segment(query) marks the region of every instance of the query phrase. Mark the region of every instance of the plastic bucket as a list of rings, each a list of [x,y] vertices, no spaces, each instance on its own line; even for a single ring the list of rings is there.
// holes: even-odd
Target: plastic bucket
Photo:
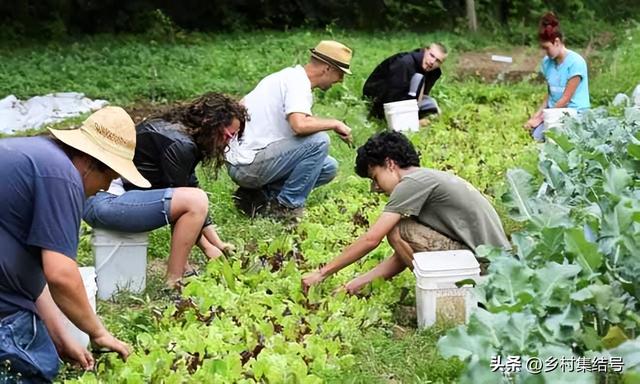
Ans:
[[[545,131],[549,129],[554,128],[562,127],[564,121],[566,117],[577,117],[577,110],[573,108],[548,108],[543,110],[543,115],[544,129]]]
[[[414,273],[416,277],[416,300],[418,323],[419,328],[431,326],[437,322],[456,323],[464,323],[468,321],[470,313],[477,307],[477,300],[471,287],[467,286],[457,287],[456,283],[462,280],[471,279],[479,283],[480,275],[479,265],[473,253],[467,250],[454,250],[452,251],[422,252],[414,254]]]
[[[92,243],[96,266],[98,298],[104,300],[111,298],[115,292],[125,290],[131,292],[138,293],[144,290],[146,282],[146,276],[148,233],[127,233],[95,229],[93,234]]]
[[[398,131],[419,131],[419,117],[417,100],[413,99],[389,103],[385,103],[383,107],[387,123],[390,129]]]
[[[95,268],[93,267],[80,267],[79,269],[87,296],[94,313],[96,312],[96,294],[97,290]],[[63,314],[64,318],[63,321],[67,331],[78,343],[84,347],[88,347],[90,339],[88,335],[79,329]]]

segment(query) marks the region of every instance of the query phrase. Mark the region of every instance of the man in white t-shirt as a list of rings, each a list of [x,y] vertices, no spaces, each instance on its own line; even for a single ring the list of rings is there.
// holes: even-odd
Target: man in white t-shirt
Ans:
[[[319,88],[324,90],[341,81],[345,73],[350,74],[351,49],[336,41],[321,41],[311,52],[310,61],[304,66],[289,67],[265,77],[243,100],[250,116],[246,124],[242,139],[232,139],[226,159],[230,176],[240,187],[234,195],[236,206],[251,217],[260,211],[277,218],[300,217],[307,197],[313,188],[326,184],[335,177],[338,165],[336,160],[328,155],[330,139],[325,131],[335,131],[342,140],[351,143],[351,129],[339,120],[314,117],[311,111],[313,103],[312,88]]]

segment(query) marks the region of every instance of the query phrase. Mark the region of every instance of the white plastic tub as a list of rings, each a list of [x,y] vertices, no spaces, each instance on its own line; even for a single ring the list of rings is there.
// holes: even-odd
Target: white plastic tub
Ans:
[[[472,279],[478,283],[480,275],[480,267],[473,253],[468,250],[456,250],[452,251],[422,252],[414,254],[414,273],[416,277],[416,298],[418,325],[419,328],[431,326],[437,322],[456,323],[463,323],[468,321],[470,313],[477,307],[477,302],[471,286],[456,287],[456,282],[463,280]]]
[[[97,290],[95,268],[93,267],[81,267],[79,269],[89,301],[89,302],[95,314],[96,311],[96,294]],[[63,321],[66,329],[77,342],[84,347],[88,347],[90,339],[88,335],[76,327],[68,318],[64,317]]]
[[[111,298],[114,293],[123,290],[138,293],[144,290],[146,282],[146,276],[148,233],[127,233],[94,229],[92,241],[96,267],[98,298],[104,300]]]
[[[552,128],[562,127],[563,122],[568,116],[573,118],[577,116],[577,110],[573,108],[548,108],[543,110],[543,114],[544,128],[545,131]]]
[[[417,100],[411,99],[407,100],[389,103],[384,103],[384,111],[387,122],[390,129],[398,131],[419,131],[419,117]]]

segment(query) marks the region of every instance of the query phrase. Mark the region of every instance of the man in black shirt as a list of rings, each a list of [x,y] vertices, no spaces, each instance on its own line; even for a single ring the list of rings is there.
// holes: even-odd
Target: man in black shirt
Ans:
[[[447,50],[442,44],[434,43],[427,47],[415,50],[411,52],[404,52],[396,54],[386,59],[376,67],[365,83],[363,90],[363,96],[371,100],[370,116],[384,118],[383,104],[391,102],[413,99],[418,99],[420,117],[430,113],[439,113],[438,105],[433,98],[427,96],[435,83],[441,75],[440,68],[447,56]]]

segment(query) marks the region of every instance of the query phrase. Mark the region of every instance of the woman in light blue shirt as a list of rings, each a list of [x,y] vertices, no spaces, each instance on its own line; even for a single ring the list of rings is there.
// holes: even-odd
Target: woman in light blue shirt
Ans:
[[[540,45],[546,54],[541,65],[541,70],[547,82],[548,91],[539,110],[523,125],[531,131],[533,137],[538,141],[544,141],[544,127],[543,110],[547,108],[570,108],[580,111],[590,108],[587,65],[585,60],[577,53],[565,47],[562,33],[559,27],[559,21],[553,13],[548,12],[541,19],[539,30]]]

